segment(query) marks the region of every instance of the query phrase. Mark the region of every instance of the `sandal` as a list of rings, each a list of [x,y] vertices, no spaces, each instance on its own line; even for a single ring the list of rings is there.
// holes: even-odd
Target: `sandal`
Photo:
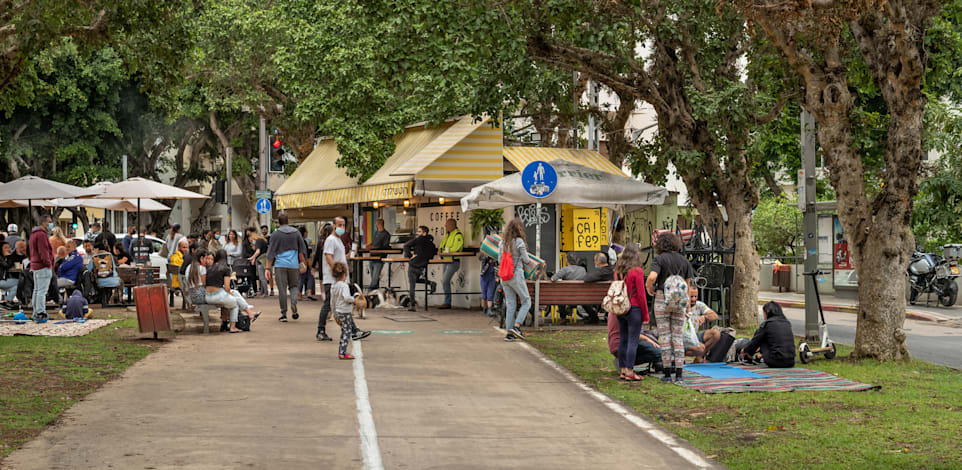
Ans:
[[[348,353],[349,354],[339,355],[338,354],[338,359],[345,360],[351,360],[355,359],[355,357]]]
[[[252,323],[260,316],[262,312],[258,311],[259,312],[254,312],[254,314],[251,318],[251,323]]]
[[[625,380],[630,381],[642,381],[644,377],[636,375],[633,371],[630,375],[626,374],[625,376]]]

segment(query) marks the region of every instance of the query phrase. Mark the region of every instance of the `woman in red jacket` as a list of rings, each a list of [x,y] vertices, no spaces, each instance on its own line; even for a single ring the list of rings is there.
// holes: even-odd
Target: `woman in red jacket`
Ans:
[[[629,244],[618,258],[614,268],[615,279],[625,281],[631,307],[628,312],[617,317],[620,333],[620,337],[617,356],[620,370],[620,379],[634,381],[643,379],[635,373],[634,368],[640,332],[643,323],[649,320],[645,290],[645,281],[640,250],[636,244]]]

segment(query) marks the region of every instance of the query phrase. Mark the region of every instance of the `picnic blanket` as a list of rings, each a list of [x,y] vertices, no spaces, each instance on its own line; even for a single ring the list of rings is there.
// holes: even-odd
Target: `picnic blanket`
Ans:
[[[733,368],[741,369],[763,377],[764,378],[714,378],[704,376],[685,366],[684,381],[678,384],[684,387],[704,393],[767,392],[786,392],[795,390],[808,391],[860,391],[881,389],[881,386],[856,382],[823,372],[799,367],[784,369],[767,368],[762,366],[738,364],[731,364]]]
[[[58,324],[56,319],[39,324],[29,321],[23,324],[18,324],[10,322],[4,322],[0,323],[0,336],[16,336],[21,335],[32,336],[69,337],[84,336],[97,329],[114,322],[118,320],[90,319],[83,323],[79,323],[71,321]]]
[[[748,370],[741,368],[723,362],[721,363],[708,363],[690,364],[685,366],[686,371],[694,372],[702,376],[715,379],[763,379],[767,377],[760,375]]]

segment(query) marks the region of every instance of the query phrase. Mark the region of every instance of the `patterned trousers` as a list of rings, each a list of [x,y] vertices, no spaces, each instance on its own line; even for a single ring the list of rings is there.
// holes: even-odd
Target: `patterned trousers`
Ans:
[[[343,313],[339,312],[334,312],[341,328],[341,335],[340,337],[338,354],[342,356],[346,354],[347,350],[347,346],[356,328],[353,319],[352,312]]]
[[[672,366],[672,357],[674,361],[674,368],[682,369],[684,361],[683,328],[686,316],[683,310],[672,309],[668,310],[663,291],[656,291],[654,305],[654,314],[656,319],[663,364],[667,368]]]

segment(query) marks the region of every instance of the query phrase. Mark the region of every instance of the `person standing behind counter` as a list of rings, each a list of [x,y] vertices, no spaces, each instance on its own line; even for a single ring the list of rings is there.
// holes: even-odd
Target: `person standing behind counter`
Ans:
[[[444,268],[442,280],[442,286],[444,294],[444,300],[442,305],[437,308],[441,309],[450,309],[452,300],[451,285],[451,280],[460,268],[460,259],[455,257],[445,257],[444,254],[461,252],[464,245],[463,234],[457,227],[457,223],[455,219],[449,218],[445,224],[446,233],[442,240],[439,248],[443,259],[452,261],[446,264]]]

